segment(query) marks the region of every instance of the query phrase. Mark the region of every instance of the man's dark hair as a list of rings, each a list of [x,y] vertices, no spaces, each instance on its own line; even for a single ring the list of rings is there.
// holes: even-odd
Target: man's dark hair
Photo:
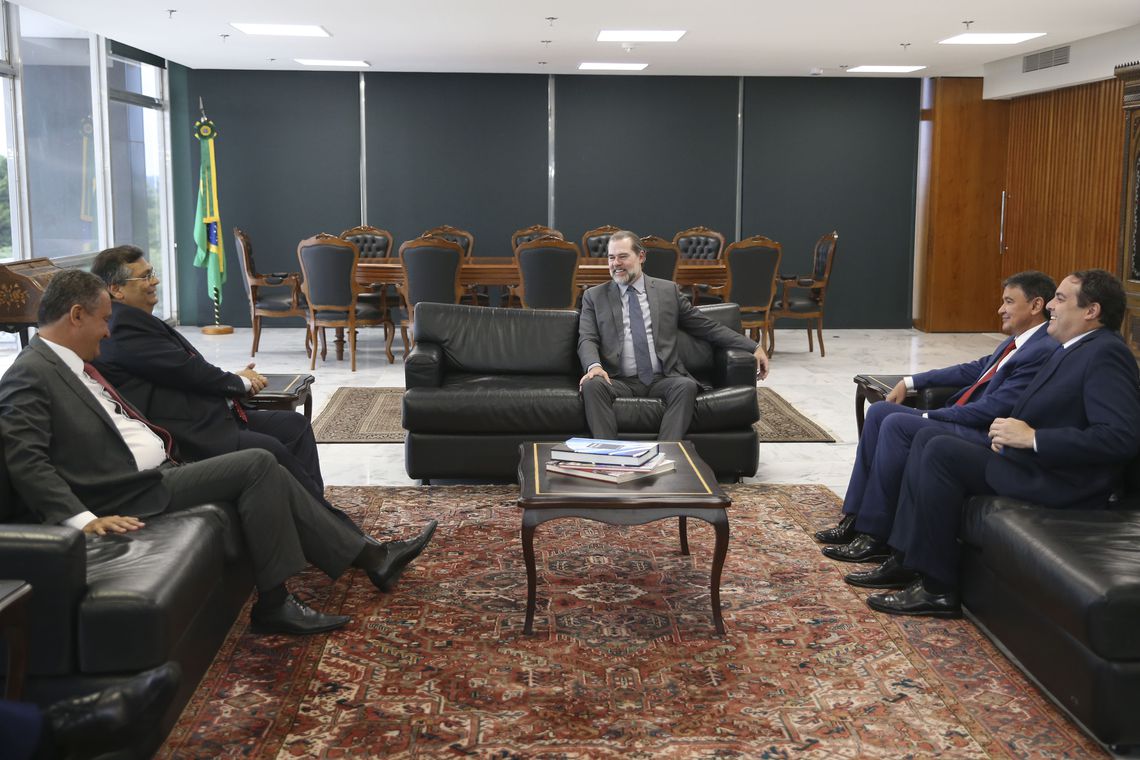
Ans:
[[[1038,297],[1042,298],[1045,304],[1051,301],[1056,291],[1056,283],[1052,278],[1042,272],[1035,270],[1029,270],[1013,274],[1002,282],[1003,287],[1016,287],[1022,290],[1027,299],[1031,301]],[[1047,320],[1049,316],[1049,310],[1045,308],[1044,313]]]
[[[101,295],[106,293],[106,286],[102,280],[92,274],[78,270],[65,270],[52,278],[44,292],[38,309],[37,320],[39,327],[50,325],[69,313],[72,307],[77,304],[90,313],[94,313]]]
[[[633,232],[628,230],[619,230],[611,235],[610,240],[629,240],[635,253],[643,253],[645,249],[637,235]]]
[[[1114,274],[1102,269],[1077,270],[1070,275],[1080,281],[1081,285],[1077,300],[1078,307],[1086,307],[1093,303],[1100,304],[1100,322],[1106,328],[1114,332],[1119,331],[1126,309],[1126,295],[1121,281]]]
[[[132,245],[123,245],[104,250],[97,255],[91,267],[91,273],[102,279],[107,287],[114,285],[124,285],[131,276],[129,265],[134,263],[143,257],[146,253],[141,249]]]

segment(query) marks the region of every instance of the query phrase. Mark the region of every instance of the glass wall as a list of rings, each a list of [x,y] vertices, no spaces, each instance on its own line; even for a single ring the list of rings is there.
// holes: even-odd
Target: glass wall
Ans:
[[[68,256],[98,250],[102,239],[98,197],[100,148],[96,139],[92,101],[91,40],[88,33],[26,8],[19,8],[18,36],[22,98],[30,248],[36,257]]]
[[[0,80],[0,262],[7,262],[16,258],[16,242],[18,238],[18,227],[13,224],[18,218],[14,212],[18,207],[18,185],[16,181],[16,170],[13,120],[12,115],[13,79],[4,75]]]

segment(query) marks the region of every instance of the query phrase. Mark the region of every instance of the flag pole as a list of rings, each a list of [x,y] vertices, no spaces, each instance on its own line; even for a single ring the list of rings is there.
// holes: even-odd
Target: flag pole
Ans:
[[[198,251],[194,262],[194,266],[208,269],[208,290],[213,306],[214,324],[202,326],[201,330],[204,334],[213,335],[233,334],[233,327],[221,323],[220,316],[221,293],[220,286],[225,280],[224,246],[222,240],[220,213],[218,209],[217,181],[213,141],[217,135],[214,123],[207,117],[201,95],[199,101],[200,118],[194,126],[195,134],[201,144],[200,178],[195,238]]]

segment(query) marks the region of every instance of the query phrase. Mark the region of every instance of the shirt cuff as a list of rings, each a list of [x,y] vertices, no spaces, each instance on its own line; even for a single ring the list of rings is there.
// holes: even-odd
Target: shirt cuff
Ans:
[[[252,385],[251,380],[241,375],[237,375],[244,385],[246,394],[250,392]]]
[[[914,391],[915,389],[913,376],[904,376],[903,379],[905,386],[908,391]]]
[[[1033,452],[1038,453],[1036,437],[1035,433],[1034,432],[1033,441]]]
[[[86,525],[98,518],[94,514],[89,511],[85,511],[81,513],[73,516],[62,521],[63,525],[82,531]]]
[[[929,415],[928,412],[925,412],[921,415],[923,419],[929,419]]]
[[[588,373],[595,367],[601,367],[602,365],[598,362],[594,362],[589,365],[586,369],[586,373]]]

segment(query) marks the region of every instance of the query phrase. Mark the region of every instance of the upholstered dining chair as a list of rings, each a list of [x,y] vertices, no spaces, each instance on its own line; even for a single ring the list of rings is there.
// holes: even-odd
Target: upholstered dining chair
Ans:
[[[355,282],[355,271],[360,252],[354,243],[326,233],[322,233],[301,241],[297,249],[308,306],[307,321],[313,347],[310,369],[316,369],[316,343],[319,334],[322,345],[321,355],[324,360],[326,346],[324,329],[330,327],[347,329],[352,372],[356,370],[357,327],[383,325],[383,316],[375,305],[358,302],[358,294],[363,288]]]
[[[424,231],[420,237],[432,237],[441,238],[458,244],[461,248],[464,257],[468,257],[472,256],[475,242],[474,235],[468,231],[444,224]]]
[[[579,250],[575,243],[547,235],[519,245],[515,250],[515,259],[520,275],[520,283],[517,292],[523,308],[538,309],[556,309],[571,310],[575,308],[579,292],[576,283]]]
[[[364,225],[347,229],[338,236],[355,244],[359,251],[359,260],[390,258],[393,253],[393,236],[389,231],[371,226]],[[360,293],[358,298],[359,302],[374,304],[388,320],[387,310],[397,304],[399,297],[394,285],[374,284],[367,290]]]
[[[713,261],[721,260],[724,249],[725,238],[722,233],[703,226],[697,226],[675,233],[673,240],[679,250],[682,261],[700,260]],[[700,302],[702,294],[709,294],[709,283],[697,283],[691,286],[692,301],[695,306]]]
[[[250,357],[257,355],[263,318],[305,317],[307,307],[301,284],[301,274],[296,272],[259,273],[255,263],[252,243],[247,233],[238,227],[234,227],[234,239],[250,304],[251,320],[253,337]],[[309,333],[306,332],[306,353],[310,350]]]
[[[826,296],[838,241],[837,230],[820,236],[813,249],[812,268],[810,275],[792,276],[781,275],[783,288],[780,300],[773,306],[773,319],[807,319],[807,332],[809,351],[813,351],[812,328],[814,323],[819,341],[821,358],[825,356],[824,342],[822,332]],[[774,333],[772,347],[774,350]]]
[[[514,251],[520,245],[542,237],[553,237],[559,239],[564,239],[563,233],[553,228],[544,225],[536,224],[528,227],[517,230],[512,234],[511,241],[511,250]]]
[[[766,344],[769,354],[774,344],[772,312],[772,306],[778,291],[778,274],[782,253],[781,244],[766,237],[758,235],[730,244],[724,253],[727,275],[723,291],[724,301],[739,304],[743,328],[751,338],[762,345]]]
[[[675,282],[677,269],[681,255],[676,245],[670,241],[656,235],[648,235],[640,239],[646,255],[643,270],[646,275]]]
[[[424,302],[459,304],[464,291],[459,278],[464,252],[459,243],[440,237],[422,236],[402,243],[399,253],[403,274],[400,290],[406,311],[400,321],[400,326],[405,358],[414,343],[414,330],[410,341],[408,328],[414,325],[416,304]]]
[[[581,251],[584,258],[606,258],[608,254],[608,244],[611,236],[621,229],[612,225],[604,225],[585,232],[582,239]]]

